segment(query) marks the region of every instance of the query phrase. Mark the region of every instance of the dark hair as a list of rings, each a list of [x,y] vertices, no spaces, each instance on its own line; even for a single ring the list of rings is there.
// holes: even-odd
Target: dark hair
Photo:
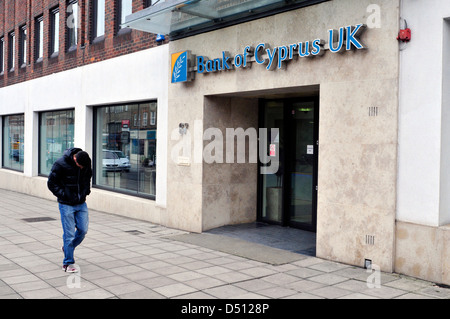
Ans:
[[[79,151],[81,152],[76,153],[76,160],[78,164],[84,167],[90,167],[91,165],[91,160],[88,153],[84,151]]]

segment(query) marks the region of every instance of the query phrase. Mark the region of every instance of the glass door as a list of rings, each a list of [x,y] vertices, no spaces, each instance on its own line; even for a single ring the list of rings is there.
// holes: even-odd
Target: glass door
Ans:
[[[267,159],[266,164],[261,163],[260,167],[261,203],[261,219],[278,224],[282,224],[284,220],[283,212],[284,202],[284,169],[283,165],[284,151],[284,102],[275,100],[277,101],[265,101],[262,116],[263,120],[262,126],[266,131],[266,142],[264,151]],[[262,174],[264,168],[272,164],[273,159],[278,159],[279,162],[277,171],[269,171]],[[274,128],[278,130],[278,134],[272,134]]]
[[[287,150],[287,161],[286,166],[289,171],[289,179],[286,184],[287,189],[288,187],[286,214],[288,214],[287,221],[289,225],[310,230],[315,230],[316,216],[316,201],[317,151],[316,120],[315,122],[316,114],[315,100],[300,102],[291,102],[288,107],[290,118],[289,123],[290,129],[286,141],[290,146]]]
[[[262,106],[260,127],[265,128],[268,133],[265,148],[269,159],[276,155],[279,161],[279,166],[277,172],[266,174],[260,174],[259,195],[259,220],[312,231],[316,231],[317,174],[318,152],[318,99],[310,99],[301,99],[265,100]],[[278,128],[280,133],[275,136],[270,133],[272,128]],[[263,168],[265,164],[261,163],[259,168]]]

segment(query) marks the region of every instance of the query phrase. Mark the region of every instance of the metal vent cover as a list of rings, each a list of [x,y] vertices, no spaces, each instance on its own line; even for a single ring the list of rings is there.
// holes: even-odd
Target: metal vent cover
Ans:
[[[368,113],[369,117],[375,117],[379,115],[379,107],[369,107],[368,109]]]
[[[365,244],[368,245],[374,245],[375,243],[375,236],[371,235],[365,235]]]
[[[29,223],[40,222],[48,221],[52,221],[56,220],[55,218],[47,217],[34,217],[32,218],[27,218],[21,219],[24,221]]]
[[[138,230],[129,230],[124,232],[134,235],[143,235],[144,233]]]

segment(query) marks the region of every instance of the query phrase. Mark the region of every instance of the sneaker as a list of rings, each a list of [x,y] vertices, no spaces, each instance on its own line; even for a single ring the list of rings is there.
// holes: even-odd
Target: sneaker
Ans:
[[[74,266],[73,268],[73,265],[63,265],[62,268],[63,271],[66,272],[70,273],[74,273],[78,272],[78,268],[77,270]]]

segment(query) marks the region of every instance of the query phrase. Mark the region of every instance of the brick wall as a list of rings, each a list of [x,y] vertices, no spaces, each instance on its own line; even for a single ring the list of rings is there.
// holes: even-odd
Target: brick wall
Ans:
[[[0,87],[13,84],[96,62],[156,46],[156,35],[135,30],[127,29],[119,30],[119,6],[117,0],[105,0],[105,35],[94,40],[92,35],[94,27],[93,20],[93,0],[78,0],[80,11],[80,23],[78,44],[76,50],[67,51],[67,22],[71,13],[66,11],[69,4],[68,0],[0,0],[0,38],[4,37],[4,72],[0,76]],[[59,6],[59,53],[55,56],[50,53],[51,30],[51,10]],[[43,57],[42,61],[36,61],[35,45],[36,41],[36,17],[43,16],[44,26]],[[26,38],[27,48],[25,65],[19,65],[20,40],[19,40],[20,28],[25,25],[27,31]],[[11,32],[15,33],[15,67],[12,72],[8,63],[9,41],[8,36]],[[146,0],[133,0],[133,13],[145,7]]]

